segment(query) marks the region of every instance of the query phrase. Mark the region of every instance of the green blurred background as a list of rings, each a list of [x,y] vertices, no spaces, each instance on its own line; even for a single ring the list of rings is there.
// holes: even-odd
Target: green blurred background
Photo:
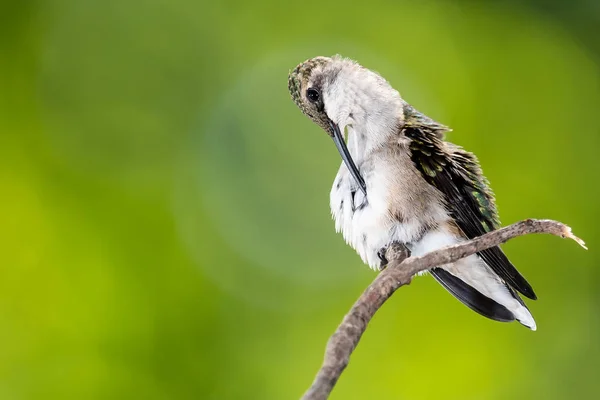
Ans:
[[[322,359],[324,344],[347,310],[374,275],[334,231],[328,208],[328,191],[341,159],[327,136],[296,109],[287,92],[287,74],[297,63],[314,56],[340,53],[382,73],[416,108],[455,129],[448,138],[477,154],[495,190],[504,224],[528,217],[553,218],[569,223],[591,248],[586,253],[574,243],[547,236],[519,238],[503,247],[536,289],[540,301],[529,303],[539,330],[488,321],[465,308],[427,276],[398,292],[376,315],[333,394],[332,399],[600,399],[600,334],[599,211],[600,3],[596,1],[371,1],[364,5],[346,2],[204,1],[41,0],[0,2],[0,399],[296,399],[309,385]]]

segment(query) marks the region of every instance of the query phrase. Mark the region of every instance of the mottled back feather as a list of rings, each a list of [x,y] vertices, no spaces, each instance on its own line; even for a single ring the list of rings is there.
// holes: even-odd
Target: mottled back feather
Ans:
[[[409,114],[402,132],[410,141],[411,159],[426,181],[440,191],[444,196],[449,212],[466,237],[470,239],[480,236],[500,227],[493,195],[474,155],[453,144],[443,141],[444,127],[435,123],[409,107]],[[536,299],[536,295],[530,285],[511,263],[499,247],[494,247],[478,253],[488,266],[510,286],[529,298]]]

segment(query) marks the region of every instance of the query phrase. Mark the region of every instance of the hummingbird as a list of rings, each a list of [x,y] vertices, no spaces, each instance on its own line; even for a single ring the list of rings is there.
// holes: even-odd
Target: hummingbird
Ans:
[[[330,193],[330,207],[336,230],[372,269],[382,271],[388,263],[384,252],[392,243],[401,243],[416,257],[440,248],[465,241],[499,228],[499,221],[494,196],[475,155],[444,139],[450,129],[413,108],[383,77],[352,60],[339,56],[315,57],[301,63],[289,73],[288,88],[292,99],[302,112],[325,131],[333,140],[342,160]],[[536,323],[519,293],[533,300],[537,298],[531,286],[512,264],[499,247],[493,247],[453,263],[432,268],[428,271],[448,292],[474,311],[490,319],[503,322],[517,321],[535,331]]]

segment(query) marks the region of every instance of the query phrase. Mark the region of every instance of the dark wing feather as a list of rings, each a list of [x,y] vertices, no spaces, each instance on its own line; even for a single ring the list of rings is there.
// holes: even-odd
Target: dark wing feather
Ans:
[[[443,141],[440,135],[434,129],[423,126],[407,124],[402,133],[410,139],[411,159],[426,181],[442,192],[450,212],[459,227],[469,239],[480,236],[499,227],[497,215],[493,196],[481,171],[475,156],[452,144]],[[488,266],[510,286],[529,298],[536,300],[536,296],[531,286],[510,262],[499,247],[494,247],[478,253]]]
[[[489,298],[447,271],[440,268],[434,268],[429,271],[434,278],[452,294],[464,304],[481,315],[494,320],[504,322],[510,322],[515,320],[515,315],[504,306]]]

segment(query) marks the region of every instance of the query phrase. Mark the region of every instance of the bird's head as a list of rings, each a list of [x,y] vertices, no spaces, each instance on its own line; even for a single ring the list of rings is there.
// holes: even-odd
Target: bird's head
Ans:
[[[333,64],[333,59],[328,57],[315,57],[300,64],[289,74],[288,81],[288,86],[292,99],[302,112],[327,132],[330,136],[334,135],[331,124],[332,122],[325,109],[323,93],[323,89],[330,84],[324,81],[335,77],[331,68]]]
[[[383,141],[385,136],[395,132],[403,120],[403,102],[398,92],[391,87],[389,83],[378,74],[363,67],[351,60],[337,56],[332,57],[316,57],[299,64],[288,76],[288,87],[292,98],[301,111],[322,128],[332,137],[346,165],[363,190],[365,192],[364,182],[349,153],[343,135],[346,127],[350,126],[361,131],[362,134],[372,136],[368,138],[375,143]]]

